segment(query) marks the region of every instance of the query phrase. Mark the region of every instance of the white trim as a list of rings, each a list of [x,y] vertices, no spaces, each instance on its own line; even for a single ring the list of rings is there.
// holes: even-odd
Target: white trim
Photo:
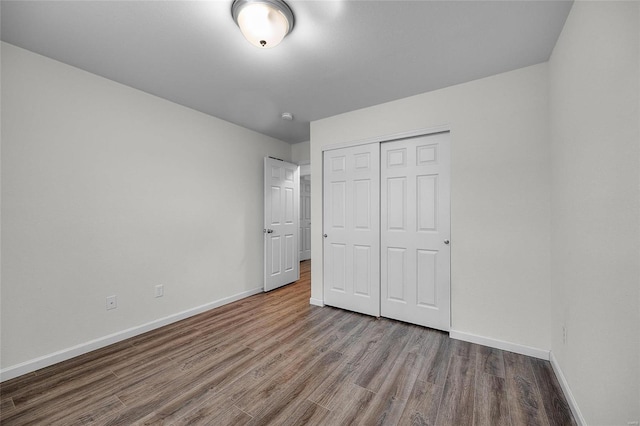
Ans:
[[[318,306],[320,307],[324,307],[324,303],[322,299],[310,298],[310,305]]]
[[[0,382],[8,380],[75,357],[107,346],[158,328],[193,316],[238,300],[263,292],[263,287],[258,288],[246,291],[193,308],[134,327],[105,336],[68,348],[0,370]]]
[[[550,352],[550,362],[552,366],[554,372],[560,384],[565,397],[567,400],[574,418],[579,426],[586,426],[587,424],[584,418],[572,393],[568,383],[553,352]]]
[[[332,150],[374,143],[379,143],[419,136],[423,136],[438,133],[447,132],[451,132],[451,125],[441,125],[438,126],[397,133],[378,136],[352,141],[342,142],[326,145],[321,148],[322,152]]]
[[[449,332],[451,338],[487,346],[494,348],[529,356],[549,361],[550,351],[510,342],[490,338],[453,330]]]

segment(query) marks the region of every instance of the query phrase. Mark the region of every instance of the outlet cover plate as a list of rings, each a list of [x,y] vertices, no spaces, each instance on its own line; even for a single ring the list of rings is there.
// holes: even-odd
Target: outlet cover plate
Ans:
[[[116,309],[117,307],[117,297],[115,295],[107,297],[106,302],[106,309],[109,310]]]

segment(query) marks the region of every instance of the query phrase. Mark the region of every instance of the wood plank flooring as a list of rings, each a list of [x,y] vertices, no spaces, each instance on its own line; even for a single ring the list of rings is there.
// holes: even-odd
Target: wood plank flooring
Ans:
[[[332,308],[310,306],[310,261],[302,262],[300,281],[269,293],[257,295],[0,384],[0,424],[5,425],[48,424],[63,425],[89,424],[112,425],[151,424],[188,425],[348,425],[575,425],[574,421],[549,362],[451,339],[445,333],[387,319],[378,319]]]

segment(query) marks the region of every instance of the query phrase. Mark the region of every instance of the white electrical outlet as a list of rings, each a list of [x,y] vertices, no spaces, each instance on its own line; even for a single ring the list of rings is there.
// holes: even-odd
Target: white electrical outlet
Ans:
[[[117,297],[114,295],[106,298],[106,309],[109,310],[116,309],[117,307]]]
[[[163,297],[164,291],[164,286],[162,285],[156,285],[155,288],[155,296],[156,298]]]

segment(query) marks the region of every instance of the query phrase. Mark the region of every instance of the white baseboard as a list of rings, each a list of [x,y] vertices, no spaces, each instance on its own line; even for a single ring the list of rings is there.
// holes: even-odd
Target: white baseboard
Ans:
[[[98,349],[184,319],[233,302],[262,292],[264,288],[260,287],[255,289],[249,290],[165,317],[102,337],[34,359],[0,370],[0,382],[20,376]]]
[[[504,341],[453,330],[450,330],[450,337],[454,339],[465,341],[520,354],[534,357],[545,360],[549,360],[550,351],[531,347],[523,345]]]
[[[320,299],[310,298],[310,303],[311,305],[323,307],[324,305],[324,303],[322,299]]]
[[[575,420],[579,426],[586,426],[587,424],[581,412],[573,395],[566,379],[563,373],[557,360],[552,352],[550,352],[550,361],[553,368],[555,374],[559,382],[566,399],[567,399],[569,405]]]

